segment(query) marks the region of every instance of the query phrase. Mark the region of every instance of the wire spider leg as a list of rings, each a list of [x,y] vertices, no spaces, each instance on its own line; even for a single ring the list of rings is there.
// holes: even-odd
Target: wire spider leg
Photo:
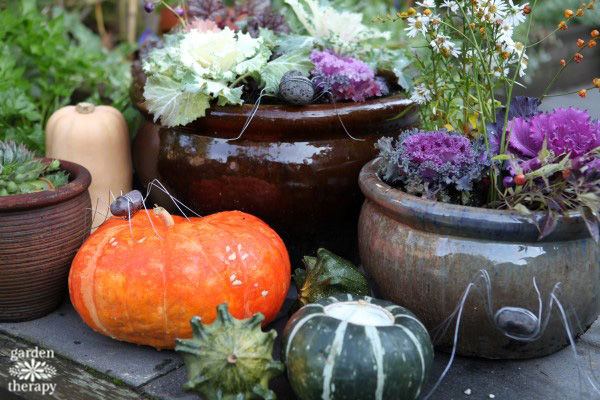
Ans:
[[[148,184],[148,189],[146,197],[144,199],[144,203],[149,195],[149,194],[152,187],[156,187],[159,190],[168,195],[171,200],[175,205],[184,217],[189,221],[189,220],[184,211],[178,206],[180,205],[187,210],[198,217],[202,217],[189,207],[171,195],[161,182],[157,179],[155,179]]]
[[[247,119],[240,133],[237,138],[226,139],[226,141],[234,141],[240,139],[250,124],[254,117],[258,111],[262,98],[263,98],[265,89],[262,89],[256,102],[252,109],[250,116]]]
[[[577,367],[579,371],[583,371],[584,376],[587,380],[595,392],[600,395],[600,384],[587,373],[581,364],[580,358],[577,352],[575,341],[575,339],[572,332],[571,325],[562,304],[556,295],[553,290],[550,296],[552,302],[556,303],[560,313],[563,324],[567,332],[567,334],[574,356]]]
[[[451,354],[450,359],[444,370],[436,382],[430,390],[423,400],[428,400],[441,383],[447,374],[454,360],[456,352],[458,339],[458,335],[462,314],[466,301],[471,289],[475,287],[475,284],[471,282],[467,287],[463,295],[459,304],[459,308],[458,312],[453,341],[453,348]]]

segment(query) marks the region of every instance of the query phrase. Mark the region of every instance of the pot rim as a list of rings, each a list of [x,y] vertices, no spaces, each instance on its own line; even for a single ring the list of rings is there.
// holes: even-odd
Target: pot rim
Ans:
[[[366,202],[371,202],[386,215],[403,224],[422,231],[443,235],[467,237],[477,240],[483,239],[504,242],[529,242],[534,243],[564,241],[579,239],[591,239],[584,220],[579,212],[570,212],[565,216],[558,216],[556,229],[549,235],[542,240],[538,240],[539,232],[532,219],[538,224],[542,223],[545,217],[543,212],[532,212],[532,218],[527,217],[516,211],[479,208],[445,203],[424,199],[394,188],[386,183],[379,177],[378,168],[381,159],[377,157],[366,164],[361,170],[359,177],[359,186],[366,198]]]
[[[59,160],[60,164],[60,169],[67,171],[69,174],[70,181],[65,185],[53,190],[48,190],[26,194],[7,196],[0,196],[0,212],[24,211],[44,207],[65,201],[75,197],[81,194],[87,190],[91,183],[92,178],[88,170],[82,165],[67,161]],[[48,163],[52,161],[52,158],[40,158],[43,162]]]

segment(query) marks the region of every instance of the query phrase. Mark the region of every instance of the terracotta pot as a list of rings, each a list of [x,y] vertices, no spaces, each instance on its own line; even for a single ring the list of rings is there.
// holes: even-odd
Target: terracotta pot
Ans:
[[[417,114],[411,111],[401,118],[393,119],[410,104],[404,96],[395,96],[361,103],[323,104],[302,107],[266,105],[260,107],[241,139],[235,140],[251,113],[253,105],[214,107],[205,116],[186,126],[160,130],[151,123],[146,123],[138,133],[133,151],[134,166],[143,185],[157,177],[174,196],[202,215],[228,210],[239,210],[258,216],[274,228],[283,238],[290,249],[292,260],[298,261],[303,252],[313,253],[319,245],[350,258],[356,255],[356,223],[363,198],[358,188],[357,179],[361,166],[376,155],[374,144],[380,137],[393,135],[417,123]],[[132,96],[142,111],[142,81],[138,74],[132,90]],[[340,118],[351,134],[359,140],[351,139],[345,131]],[[161,205],[169,207],[163,195]]]
[[[23,321],[42,317],[57,308],[63,299],[67,288],[67,280],[71,262],[79,248],[89,234],[91,226],[91,201],[87,190],[91,182],[91,177],[87,169],[77,164],[61,160],[61,168],[70,173],[70,183],[55,190],[43,191],[29,194],[0,197],[0,321]]]
[[[491,277],[493,313],[505,306],[523,307],[538,315],[538,298],[532,282],[535,277],[546,308],[550,293],[556,282],[563,282],[558,296],[573,324],[574,336],[581,335],[596,319],[600,312],[600,247],[591,239],[582,218],[576,213],[560,218],[556,230],[548,237],[538,242],[538,229],[527,219],[515,212],[466,207],[430,201],[409,195],[384,183],[377,174],[378,159],[365,165],[360,174],[359,184],[366,197],[359,220],[359,235],[360,255],[364,267],[376,283],[383,297],[408,308],[431,330],[441,325],[457,306],[465,290],[479,270],[485,269]],[[465,305],[459,332],[458,354],[492,358],[529,358],[553,353],[568,344],[568,338],[555,304],[544,335],[529,343],[508,338],[492,323],[481,296],[474,290]],[[437,345],[444,350],[452,349],[454,324]]]

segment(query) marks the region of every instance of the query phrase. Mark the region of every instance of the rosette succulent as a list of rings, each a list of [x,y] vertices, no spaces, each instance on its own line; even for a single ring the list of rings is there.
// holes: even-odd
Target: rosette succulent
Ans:
[[[22,144],[18,145],[12,141],[8,141],[4,142],[0,141],[0,196],[23,194],[52,189],[59,187],[68,183],[68,175],[66,172],[59,170],[60,164],[58,160],[54,160],[49,163],[45,163],[40,160],[34,158],[34,153],[30,151]]]
[[[455,132],[439,131],[428,132],[416,130],[404,132],[395,143],[392,138],[381,138],[376,145],[384,162],[379,170],[382,178],[390,184],[399,185],[409,193],[422,196],[428,199],[435,199],[447,202],[451,201],[454,193],[459,193],[461,204],[471,204],[475,199],[471,195],[474,190],[473,183],[482,179],[484,171],[490,166],[490,159],[482,141],[478,140],[472,142],[465,137]]]
[[[382,92],[387,90],[386,83],[376,79],[374,71],[365,63],[359,60],[349,57],[340,56],[328,50],[324,51],[313,50],[310,57],[315,66],[311,73],[315,85],[325,91],[330,93],[334,101],[338,101],[349,100],[357,102],[363,102],[368,98],[382,95]]]

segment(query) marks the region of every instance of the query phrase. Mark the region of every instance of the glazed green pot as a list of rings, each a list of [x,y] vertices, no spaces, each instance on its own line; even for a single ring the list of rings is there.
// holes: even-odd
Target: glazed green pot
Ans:
[[[549,317],[545,315],[550,293],[557,282],[563,283],[557,295],[572,323],[574,336],[580,336],[596,320],[600,312],[600,246],[590,237],[582,217],[575,213],[560,218],[556,230],[539,242],[537,228],[530,220],[515,212],[459,206],[431,201],[410,195],[389,186],[378,177],[377,158],[364,166],[359,177],[360,188],[366,197],[359,220],[359,246],[362,263],[377,285],[383,297],[414,312],[430,331],[442,324],[459,303],[464,291],[481,269],[488,272],[491,284],[492,313],[476,290],[471,293],[465,305],[461,321],[457,354],[494,358],[528,358],[551,354],[570,343],[555,304]],[[538,316],[539,300],[533,285],[534,277],[540,290],[544,309],[540,322],[548,324],[539,339],[529,342],[506,336],[492,317],[501,307],[522,307]],[[447,334],[433,344],[444,351],[452,348],[454,328],[452,324]],[[487,297],[485,285],[478,284]],[[519,321],[503,321],[514,326]]]

